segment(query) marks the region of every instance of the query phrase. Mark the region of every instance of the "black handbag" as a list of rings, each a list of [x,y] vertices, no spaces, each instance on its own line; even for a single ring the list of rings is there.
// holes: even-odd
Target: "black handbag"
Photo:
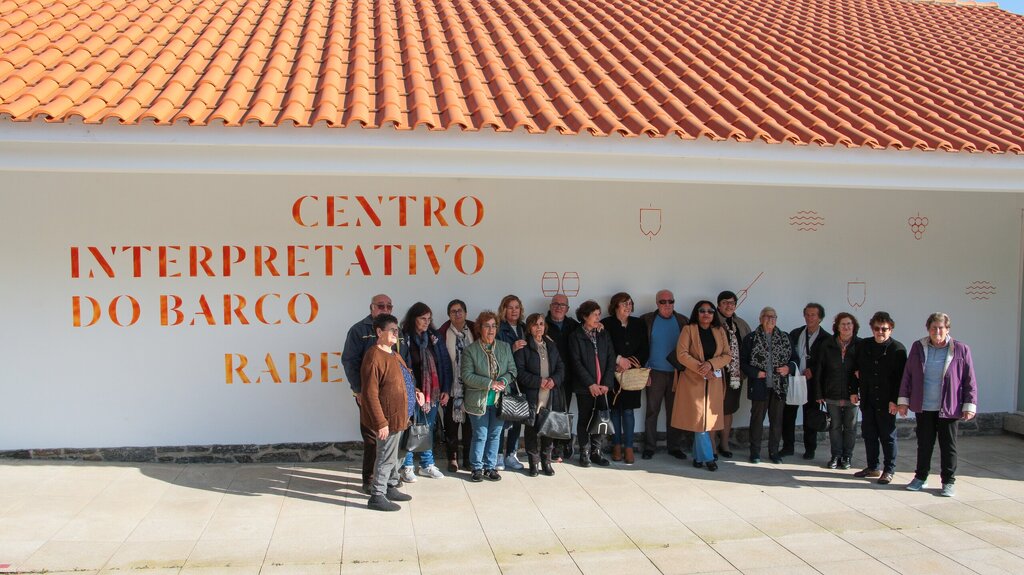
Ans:
[[[433,441],[431,429],[424,416],[423,421],[418,417],[422,410],[418,405],[414,409],[414,421],[402,434],[399,445],[400,449],[407,452],[423,452],[430,451],[433,446]]]
[[[610,407],[609,407],[606,395],[602,395],[605,406],[602,410],[595,407],[588,425],[588,433],[591,435],[610,435],[614,434],[614,427],[611,420]]]
[[[572,438],[573,416],[567,411],[554,411],[550,409],[551,397],[555,393],[552,389],[548,399],[548,405],[539,407],[535,423],[535,427],[538,436],[550,438],[554,440],[568,440]]]
[[[805,429],[816,432],[826,432],[830,430],[832,422],[831,417],[827,410],[826,404],[818,404],[818,409],[812,409],[807,411],[805,415],[804,424]]]
[[[520,392],[517,385],[513,382],[510,387],[506,387],[505,391],[500,394],[496,407],[498,418],[504,421],[513,422],[521,422],[529,420],[533,414],[533,411],[526,395]]]

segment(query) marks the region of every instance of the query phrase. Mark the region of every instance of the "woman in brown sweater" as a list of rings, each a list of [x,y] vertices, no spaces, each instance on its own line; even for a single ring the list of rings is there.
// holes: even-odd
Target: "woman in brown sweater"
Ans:
[[[373,327],[377,342],[366,351],[361,366],[360,420],[362,425],[377,432],[377,461],[367,508],[385,511],[396,511],[401,508],[394,501],[408,501],[412,497],[399,491],[398,456],[401,432],[407,428],[415,405],[424,403],[423,393],[416,389],[414,377],[394,347],[398,340],[398,320],[390,314],[380,314],[373,319]]]

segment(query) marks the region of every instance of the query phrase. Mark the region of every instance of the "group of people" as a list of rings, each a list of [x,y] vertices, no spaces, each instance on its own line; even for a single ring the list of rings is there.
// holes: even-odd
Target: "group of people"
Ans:
[[[830,335],[821,325],[826,313],[822,305],[810,302],[803,310],[804,325],[787,333],[778,327],[777,310],[765,306],[755,329],[736,315],[737,294],[723,290],[715,301],[698,300],[689,317],[676,312],[673,292],[661,289],[654,297],[658,309],[637,318],[631,296],[623,291],[612,296],[606,316],[597,301],[583,301],[570,318],[568,297],[555,294],[546,313],[526,315],[522,301],[515,295],[504,296],[496,312],[485,310],[470,322],[466,304],[457,298],[447,304],[448,321],[435,329],[431,307],[419,301],[411,306],[400,323],[386,294],[372,297],[369,315],[349,329],[341,361],[358,405],[364,446],[362,481],[371,509],[394,510],[411,497],[399,489],[403,483],[444,476],[431,450],[400,454],[399,437],[414,418],[443,431],[448,473],[468,471],[473,482],[501,480],[500,471],[526,469],[529,476],[554,475],[553,463],[577,456],[580,466],[608,466],[603,434],[590,433],[594,417],[611,415],[610,460],[635,463],[635,413],[646,394],[642,459],[655,457],[660,414],[665,411],[667,454],[684,461],[684,432],[693,433],[693,466],[716,472],[719,456],[732,459],[730,436],[745,384],[750,405],[749,462],[761,463],[765,417],[768,421],[767,454],[774,464],[795,453],[797,413],[804,411],[803,459],[814,460],[819,436],[805,422],[829,414],[830,469],[851,469],[857,417],[860,411],[868,465],[853,476],[893,482],[897,452],[896,417],[913,410],[917,421],[918,456],[915,476],[906,489],[925,489],[936,439],[940,446],[942,495],[954,496],[957,422],[972,419],[977,411],[977,387],[969,347],[949,336],[950,321],[946,313],[931,314],[926,320],[927,336],[913,343],[910,352],[891,336],[896,323],[887,312],[876,312],[869,321],[872,338],[859,339],[857,318],[847,312],[836,314]],[[538,434],[533,422],[513,423],[499,419],[499,405],[505,393],[524,393],[534,413],[541,407],[566,412],[576,399],[576,441],[556,441]],[[638,369],[648,380],[644,389],[624,389],[615,375]],[[526,465],[518,458],[520,435],[525,435]]]

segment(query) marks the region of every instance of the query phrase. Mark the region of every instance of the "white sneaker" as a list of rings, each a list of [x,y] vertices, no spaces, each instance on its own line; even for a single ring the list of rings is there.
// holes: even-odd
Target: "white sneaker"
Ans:
[[[418,470],[418,474],[425,477],[436,479],[445,477],[435,465],[431,465],[426,467],[422,467]]]
[[[514,453],[505,457],[505,467],[509,469],[516,470],[521,470],[525,467],[518,459],[517,454]]]
[[[504,457],[499,454],[498,458],[497,456],[497,461],[494,468],[497,471],[504,471],[505,469]]]
[[[402,466],[399,471],[400,478],[403,482],[408,483],[413,483],[417,480],[412,467]]]

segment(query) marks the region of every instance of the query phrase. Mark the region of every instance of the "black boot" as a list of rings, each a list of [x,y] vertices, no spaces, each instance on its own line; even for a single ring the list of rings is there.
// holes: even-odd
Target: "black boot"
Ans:
[[[539,465],[538,456],[533,454],[528,454],[528,475],[531,477],[535,477],[539,475]]]
[[[541,455],[541,464],[543,473],[547,476],[553,476],[555,472],[552,466],[552,458],[550,453]]]
[[[590,452],[588,448],[581,447],[579,451],[579,462],[580,466],[585,468],[590,467],[591,463],[590,458]]]

